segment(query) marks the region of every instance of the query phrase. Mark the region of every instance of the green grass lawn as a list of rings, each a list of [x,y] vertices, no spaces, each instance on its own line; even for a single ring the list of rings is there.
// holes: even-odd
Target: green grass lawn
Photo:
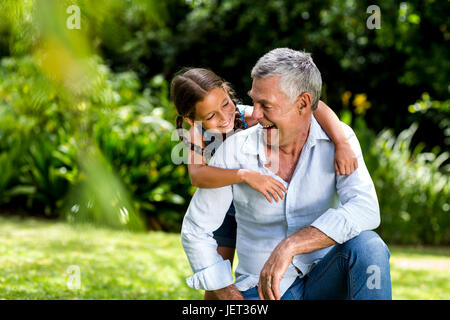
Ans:
[[[0,217],[0,299],[201,299],[204,292],[191,289],[185,284],[185,278],[192,274],[188,262],[181,246],[179,234],[168,234],[160,232],[136,233],[85,227],[76,228],[64,223],[31,219],[9,218]],[[450,299],[450,248],[419,249],[410,247],[391,247],[391,270],[394,299]],[[80,289],[70,288],[73,266],[80,271]]]

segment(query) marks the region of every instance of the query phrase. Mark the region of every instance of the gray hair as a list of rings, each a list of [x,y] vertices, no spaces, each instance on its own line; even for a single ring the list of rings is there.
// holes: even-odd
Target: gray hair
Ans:
[[[277,48],[267,53],[261,57],[251,71],[251,78],[264,78],[272,76],[280,76],[280,89],[292,103],[304,92],[310,93],[312,97],[311,109],[316,110],[321,93],[322,81],[320,72],[312,60],[310,53],[302,52],[286,48]]]

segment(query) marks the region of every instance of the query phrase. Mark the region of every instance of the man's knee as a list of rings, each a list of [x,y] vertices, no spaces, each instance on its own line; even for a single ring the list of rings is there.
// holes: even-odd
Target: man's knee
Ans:
[[[343,244],[345,253],[349,258],[349,264],[352,270],[353,282],[351,297],[357,299],[392,299],[392,293],[390,275],[390,266],[389,262],[390,254],[387,246],[375,231],[364,231],[354,238]]]

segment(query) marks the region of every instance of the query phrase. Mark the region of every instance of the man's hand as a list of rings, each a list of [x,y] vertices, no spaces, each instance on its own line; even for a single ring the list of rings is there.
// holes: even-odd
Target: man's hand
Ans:
[[[280,294],[280,281],[291,263],[294,256],[300,254],[309,253],[335,244],[336,242],[318,229],[310,226],[300,230],[281,241],[273,251],[261,271],[258,286],[258,292],[261,300],[266,299],[281,299]]]
[[[238,289],[232,284],[224,288],[213,291],[210,291],[214,298],[218,300],[244,300],[243,296],[242,295]]]
[[[259,296],[261,300],[281,300],[280,291],[280,282],[282,278],[289,266],[294,256],[290,254],[287,246],[286,245],[285,239],[279,243],[277,247],[275,248],[267,261],[261,271],[258,286],[258,290]]]

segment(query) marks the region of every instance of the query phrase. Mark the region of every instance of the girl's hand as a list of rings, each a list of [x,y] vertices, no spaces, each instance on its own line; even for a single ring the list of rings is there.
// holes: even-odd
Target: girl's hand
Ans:
[[[354,172],[358,167],[358,163],[357,158],[350,145],[348,141],[335,145],[335,156],[334,163],[335,169],[338,175],[348,175]]]
[[[241,169],[240,173],[242,176],[244,182],[257,191],[263,194],[270,203],[272,203],[271,195],[277,203],[278,201],[278,197],[283,200],[284,198],[283,192],[287,194],[287,190],[283,184],[279,181],[271,176],[258,173],[258,172],[245,169]]]

